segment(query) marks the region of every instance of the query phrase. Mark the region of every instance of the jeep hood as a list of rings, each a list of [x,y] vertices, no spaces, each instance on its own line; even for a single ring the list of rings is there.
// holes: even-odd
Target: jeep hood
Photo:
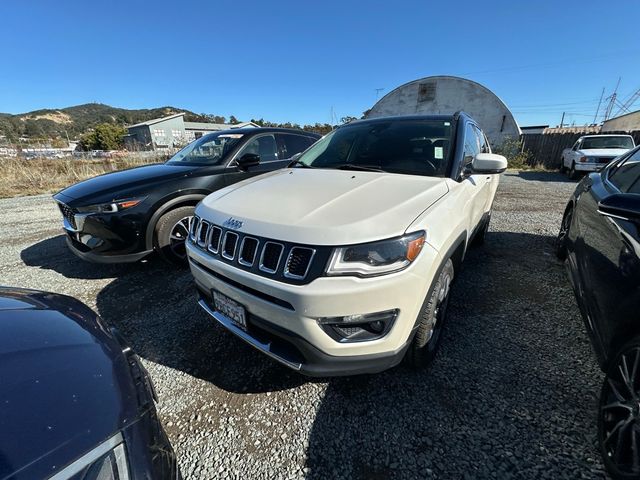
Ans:
[[[196,210],[198,216],[220,225],[231,217],[244,222],[239,231],[273,239],[313,245],[339,245],[359,243],[401,235],[418,215],[436,202],[448,192],[448,187],[444,178],[373,172],[348,171],[344,170],[295,168],[276,171],[223,189],[206,197]]]

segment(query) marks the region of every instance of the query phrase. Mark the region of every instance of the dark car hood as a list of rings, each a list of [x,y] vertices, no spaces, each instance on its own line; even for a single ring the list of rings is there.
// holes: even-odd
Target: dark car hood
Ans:
[[[103,201],[121,200],[120,194],[125,191],[140,189],[141,191],[148,185],[189,175],[200,166],[188,165],[153,164],[105,174],[77,183],[59,192],[63,196],[65,201],[70,200],[97,199]]]
[[[0,288],[0,478],[43,478],[48,477],[137,419],[138,413],[136,391],[122,346],[91,310],[70,297],[24,290]]]

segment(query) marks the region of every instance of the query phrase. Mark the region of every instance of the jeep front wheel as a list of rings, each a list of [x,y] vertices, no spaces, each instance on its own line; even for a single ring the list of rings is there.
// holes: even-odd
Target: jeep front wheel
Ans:
[[[441,271],[431,292],[424,302],[417,319],[418,327],[413,340],[407,352],[406,357],[409,364],[414,367],[427,367],[435,357],[440,341],[443,326],[445,321],[450,294],[450,287],[454,277],[454,269],[452,261],[448,259]]]

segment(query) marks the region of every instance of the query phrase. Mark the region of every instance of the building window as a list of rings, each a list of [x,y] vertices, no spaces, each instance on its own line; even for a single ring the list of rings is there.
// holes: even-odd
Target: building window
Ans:
[[[172,136],[175,137],[182,137],[183,135],[182,131],[174,129],[173,131],[172,129]]]
[[[164,137],[165,135],[165,131],[162,129],[154,129],[153,131],[153,135],[157,137]]]

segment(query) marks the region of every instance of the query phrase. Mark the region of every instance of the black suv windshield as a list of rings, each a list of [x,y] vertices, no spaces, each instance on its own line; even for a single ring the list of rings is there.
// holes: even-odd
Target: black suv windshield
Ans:
[[[244,135],[226,132],[220,132],[206,135],[188,145],[179,151],[166,162],[169,164],[195,164],[218,165],[222,163],[228,153],[240,140]]]
[[[634,147],[632,138],[627,136],[603,136],[599,137],[585,137],[580,148],[583,149],[602,149],[611,148],[630,149]]]
[[[314,168],[332,168],[354,170],[381,171],[395,173],[443,177],[447,174],[450,155],[452,128],[452,121],[440,120],[411,120],[400,119],[396,120],[356,123],[342,127],[324,137],[302,155],[297,163]]]

